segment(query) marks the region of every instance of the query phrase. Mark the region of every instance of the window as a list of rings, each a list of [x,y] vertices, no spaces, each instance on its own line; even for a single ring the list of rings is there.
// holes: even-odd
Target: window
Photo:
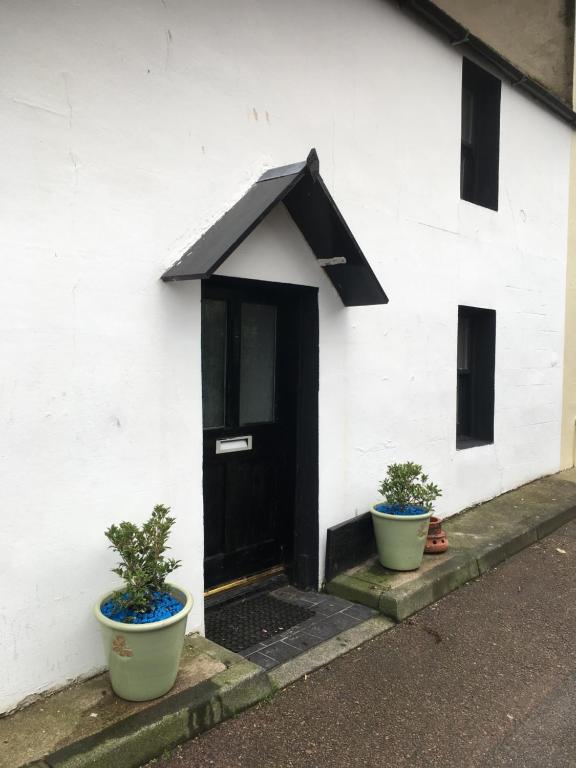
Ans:
[[[456,448],[461,449],[493,442],[494,406],[495,330],[496,326],[496,314],[494,310],[482,309],[459,305],[458,312],[457,370],[457,407]]]
[[[501,81],[467,59],[463,59],[462,92],[461,152],[460,195],[462,199],[498,211],[499,144]]]
[[[235,297],[226,297],[224,291],[222,298],[203,296],[201,305],[202,395],[203,429],[218,429],[242,427],[249,424],[273,423],[276,419],[277,384],[276,380],[277,362],[277,305],[244,301]],[[216,286],[214,294],[218,293]]]

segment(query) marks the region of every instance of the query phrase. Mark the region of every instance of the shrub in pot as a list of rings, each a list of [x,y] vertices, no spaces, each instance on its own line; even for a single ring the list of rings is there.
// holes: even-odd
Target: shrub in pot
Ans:
[[[385,479],[381,483],[379,490],[385,501],[374,505],[371,510],[379,560],[384,567],[394,570],[404,571],[418,569],[422,561],[428,528],[429,520],[432,514],[434,500],[441,495],[441,490],[423,473],[422,466],[411,462],[389,465]]]
[[[124,580],[124,586],[103,596],[95,606],[95,613],[100,625],[113,690],[119,697],[133,701],[146,701],[161,696],[170,690],[175,683],[183,646],[187,618],[192,606],[192,596],[183,588],[167,582],[166,577],[180,565],[180,561],[165,556],[170,530],[175,521],[169,514],[170,508],[157,504],[148,520],[140,527],[130,522],[110,526],[105,534],[111,543],[111,548],[120,555],[120,563],[112,571]]]

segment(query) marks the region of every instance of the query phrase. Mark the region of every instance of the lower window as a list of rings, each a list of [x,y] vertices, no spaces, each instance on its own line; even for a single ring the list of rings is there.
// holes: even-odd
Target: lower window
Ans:
[[[461,449],[492,443],[494,438],[494,384],[496,313],[492,310],[459,305],[458,311],[457,382],[456,448]]]

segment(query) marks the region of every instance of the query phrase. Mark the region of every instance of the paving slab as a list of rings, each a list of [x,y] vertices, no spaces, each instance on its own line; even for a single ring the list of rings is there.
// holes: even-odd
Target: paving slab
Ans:
[[[396,626],[395,622],[378,614],[322,643],[311,648],[298,656],[271,670],[269,676],[274,686],[280,689],[324,666],[340,656],[374,638]]]
[[[107,675],[103,674],[60,691],[0,720],[0,768],[19,768],[26,765],[53,768],[82,768],[89,765],[95,768],[134,768],[181,742],[226,719],[271,694],[272,686],[260,667],[198,635],[187,636],[178,678],[175,687],[165,696],[149,702],[127,702],[115,696],[111,689]]]
[[[278,659],[267,673],[262,666],[199,636],[188,636],[176,687],[164,697],[153,702],[131,703],[122,701],[113,695],[104,674],[37,701],[22,711],[0,719],[0,768],[88,768],[134,768],[272,695],[276,691],[394,627],[395,623],[408,617],[545,536],[576,517],[576,470],[570,470],[529,484],[455,516],[445,522],[451,546],[444,555],[426,556],[420,570],[401,574],[384,569],[374,559],[342,574],[327,584],[327,591],[337,599],[331,600],[319,595],[308,595],[331,630],[323,635],[311,626],[304,632],[296,630],[282,642],[292,643],[298,654],[295,658]],[[378,611],[379,615],[360,607],[344,607],[338,598],[358,603]]]
[[[373,609],[330,595],[313,591],[304,591],[285,584],[281,588],[272,590],[267,594],[282,601],[306,608],[313,612],[311,616],[288,628],[269,635],[260,635],[260,641],[238,652],[247,659],[258,664],[268,671],[309,649],[378,614]],[[243,607],[243,611],[250,610],[250,602],[246,601]]]
[[[450,544],[449,551],[440,555],[425,555],[421,567],[416,571],[402,573],[385,569],[373,558],[335,577],[325,587],[329,593],[373,608],[397,621],[403,620],[552,532],[576,516],[576,469],[571,469],[530,483],[463,512],[446,520],[444,525]]]
[[[152,768],[505,768],[574,768],[576,761],[576,581],[573,574],[576,561],[576,520],[433,605],[287,687],[271,702],[262,704],[177,749],[171,756],[156,763]]]

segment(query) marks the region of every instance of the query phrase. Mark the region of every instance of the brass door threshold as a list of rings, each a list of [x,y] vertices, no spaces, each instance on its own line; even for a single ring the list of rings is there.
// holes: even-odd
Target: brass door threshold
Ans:
[[[285,571],[285,565],[277,565],[262,572],[234,580],[214,587],[209,589],[204,592],[204,598],[207,604],[213,604],[222,602],[233,599],[242,595],[247,592],[256,591],[265,585],[269,582],[281,581]]]

